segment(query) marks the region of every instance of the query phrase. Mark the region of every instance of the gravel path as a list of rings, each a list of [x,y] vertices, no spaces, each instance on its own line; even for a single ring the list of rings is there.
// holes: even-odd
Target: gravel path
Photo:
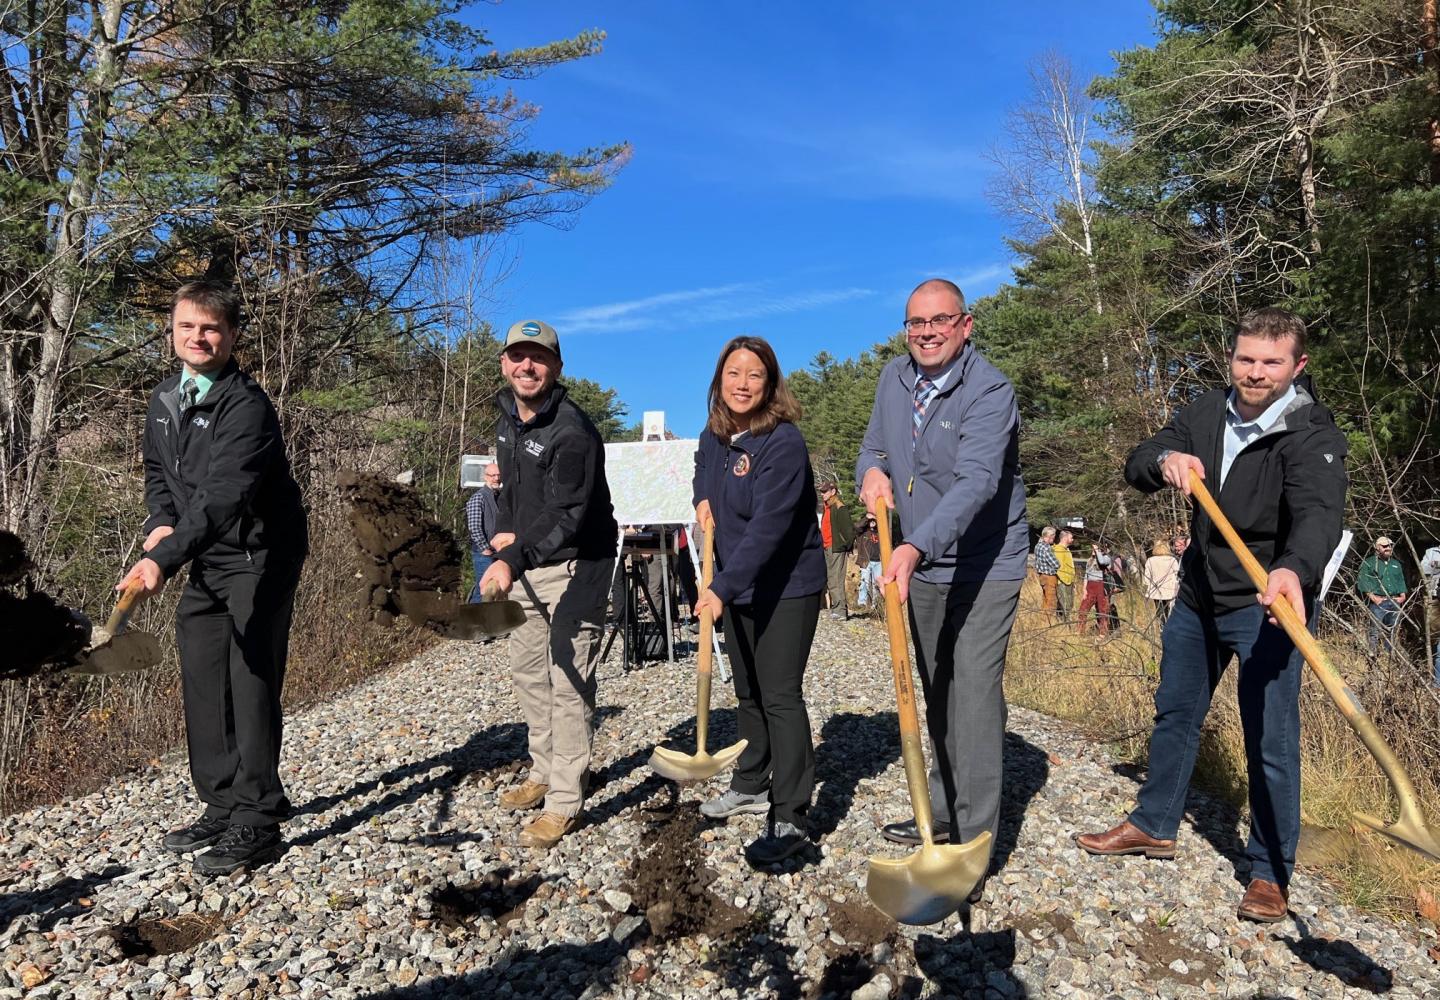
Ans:
[[[1440,996],[1435,929],[1390,924],[1339,905],[1329,888],[1302,872],[1294,888],[1293,918],[1267,930],[1236,921],[1238,826],[1227,809],[1194,797],[1178,863],[1084,857],[1068,835],[1121,817],[1137,786],[1068,724],[1012,709],[1007,749],[1008,806],[998,849],[1005,865],[971,915],[928,928],[899,928],[867,905],[863,888],[868,855],[903,853],[878,837],[878,824],[908,815],[882,630],[867,622],[821,622],[806,687],[818,744],[817,849],[774,873],[752,872],[740,851],[764,818],[745,815],[722,827],[700,823],[693,803],[720,783],[673,792],[644,765],[657,738],[691,747],[693,682],[685,664],[621,673],[617,656],[602,669],[593,789],[584,827],[546,855],[517,846],[518,821],[496,799],[523,769],[524,737],[500,645],[446,644],[289,722],[284,767],[297,814],[284,858],[251,874],[205,882],[157,845],[161,832],[196,813],[183,760],[174,759],[87,797],[0,820],[0,996],[602,997],[1189,997]],[[733,695],[718,683],[711,743],[733,742]]]

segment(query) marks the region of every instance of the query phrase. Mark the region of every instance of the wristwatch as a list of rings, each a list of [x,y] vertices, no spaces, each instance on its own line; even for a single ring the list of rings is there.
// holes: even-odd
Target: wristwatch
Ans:
[[[1174,449],[1164,449],[1156,456],[1156,466],[1162,468],[1166,460],[1174,453]]]

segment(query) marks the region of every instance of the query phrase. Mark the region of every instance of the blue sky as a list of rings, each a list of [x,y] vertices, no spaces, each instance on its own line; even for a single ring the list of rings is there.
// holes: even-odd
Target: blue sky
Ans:
[[[740,332],[768,338],[787,371],[806,366],[822,350],[840,358],[854,355],[897,331],[907,291],[926,276],[949,276],[973,299],[992,291],[1010,275],[1004,224],[984,198],[991,169],[983,154],[1000,139],[1005,111],[1027,94],[1027,63],[1048,48],[1066,54],[1083,80],[1110,70],[1111,54],[1151,40],[1155,13],[1145,0],[985,3],[712,3],[648,0],[611,4],[511,0],[466,11],[500,48],[526,47],[595,27],[608,32],[603,53],[515,84],[516,94],[543,107],[530,135],[536,147],[570,149],[629,140],[635,153],[614,184],[560,228],[533,223],[512,234],[492,255],[485,310],[500,331],[518,318],[541,317],[558,328],[568,374],[615,387],[636,421],[644,409],[665,409],[669,428],[690,437],[703,426],[706,390],[720,347]]]

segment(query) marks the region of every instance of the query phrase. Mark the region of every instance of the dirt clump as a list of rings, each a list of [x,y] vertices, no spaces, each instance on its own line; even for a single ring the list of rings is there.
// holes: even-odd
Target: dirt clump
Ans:
[[[715,874],[703,865],[698,844],[703,821],[694,802],[681,803],[663,822],[656,825],[649,838],[654,846],[631,864],[629,893],[646,916],[653,937],[665,939],[703,933],[715,940],[731,934],[748,924],[749,915],[715,895],[709,888],[716,880]]]
[[[533,874],[525,878],[514,877],[511,869],[503,867],[487,873],[479,879],[462,885],[449,885],[431,892],[430,900],[435,919],[448,931],[470,926],[476,918],[487,918],[504,927],[522,917],[528,901],[543,881],[539,875]]]
[[[135,920],[109,928],[108,933],[117,943],[125,958],[145,958],[187,951],[201,942],[217,935],[226,925],[221,916],[191,913],[163,919]]]
[[[90,629],[83,619],[48,594],[34,587],[28,575],[33,568],[22,540],[13,533],[0,531],[0,635],[7,637],[0,655],[0,679],[14,679],[27,677],[72,663],[90,641]]]
[[[840,902],[832,899],[827,901],[827,916],[832,934],[844,940],[844,945],[836,944],[831,936],[821,940],[821,946],[828,958],[821,979],[806,992],[814,1000],[833,997],[847,997],[872,980],[877,973],[885,972],[893,983],[898,983],[901,978],[893,964],[894,948],[898,941],[898,924],[865,900]]]
[[[396,615],[403,614],[414,623],[443,631],[462,603],[460,590],[462,552],[452,532],[429,515],[416,489],[375,474],[348,471],[339,476],[339,487],[350,508],[348,517],[359,552],[360,604],[374,621],[383,626],[392,624]]]

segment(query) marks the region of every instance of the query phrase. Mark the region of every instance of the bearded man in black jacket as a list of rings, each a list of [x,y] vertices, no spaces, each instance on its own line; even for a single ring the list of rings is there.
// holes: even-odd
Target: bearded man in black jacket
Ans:
[[[171,312],[172,344],[183,370],[162,382],[150,398],[143,440],[147,509],[143,557],[127,573],[117,590],[139,579],[148,597],[188,563],[189,575],[177,609],[177,631],[191,776],[205,809],[199,819],[164,836],[164,849],[182,853],[211,848],[194,859],[198,874],[224,874],[274,858],[282,849],[279,826],[291,809],[278,772],[282,725],[281,698],[294,594],[309,542],[299,488],[292,478],[276,412],[264,391],[231,358],[240,324],[240,301],[234,291],[212,282],[193,282],[177,290]]]
[[[1214,690],[1232,657],[1239,660],[1238,695],[1247,762],[1251,827],[1246,851],[1251,877],[1236,914],[1244,919],[1271,923],[1286,917],[1300,823],[1299,689],[1304,659],[1265,610],[1277,600],[1288,600],[1304,620],[1311,612],[1324,568],[1340,537],[1346,487],[1346,442],[1328,411],[1314,400],[1307,378],[1297,381],[1306,364],[1306,329],[1299,316],[1269,307],[1245,315],[1230,345],[1231,388],[1210,391],[1177,413],[1168,426],[1131,452],[1124,473],[1131,484],[1147,494],[1169,485],[1189,495],[1191,471],[1204,480],[1251,553],[1268,572],[1268,589],[1259,595],[1213,523],[1197,504],[1192,515],[1191,543],[1184,553],[1180,597],[1165,627],[1148,772],[1129,818],[1109,831],[1076,836],[1079,847],[1095,855],[1143,854],[1152,858],[1173,858],[1201,730]]]
[[[501,356],[501,370],[510,387],[497,395],[500,415],[496,436],[499,465],[506,487],[499,499],[498,534],[490,539],[497,557],[480,581],[481,596],[518,585],[516,597],[526,612],[526,622],[509,637],[512,677],[527,725],[532,767],[525,781],[500,795],[501,804],[516,811],[544,806],[542,814],[524,827],[519,838],[522,845],[549,849],[578,825],[592,751],[595,673],[619,535],[605,474],[603,442],[592,423],[556,381],[562,369],[558,337],[552,326],[530,319],[510,327]]]

